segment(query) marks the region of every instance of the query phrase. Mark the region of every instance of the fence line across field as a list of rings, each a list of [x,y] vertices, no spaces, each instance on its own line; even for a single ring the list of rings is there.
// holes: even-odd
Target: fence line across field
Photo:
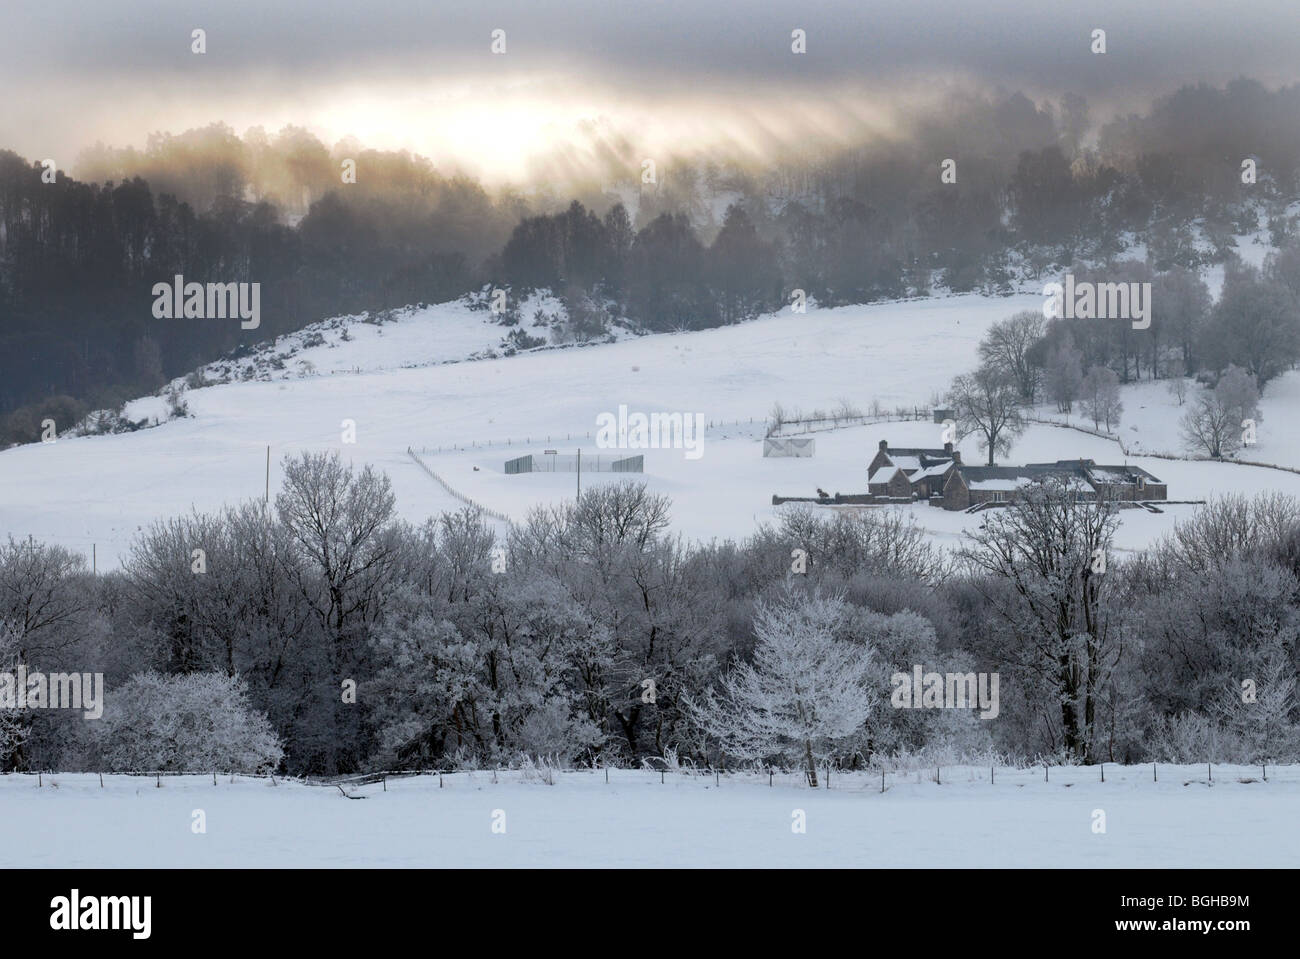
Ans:
[[[417,466],[429,476],[454,498],[476,509],[493,518],[508,524],[513,524],[513,520],[505,514],[486,507],[451,487],[445,480],[426,465],[409,446],[406,452]]]
[[[1089,428],[1083,425],[1029,415],[1027,419],[1035,423],[1073,430],[1115,442],[1124,456],[1142,457],[1183,462],[1202,462],[1232,464],[1277,470],[1300,474],[1300,468],[1259,461],[1244,460],[1233,457],[1220,457],[1181,455],[1128,449],[1120,435]]]
[[[464,778],[477,786],[512,782],[554,785],[563,777],[601,777],[609,784],[611,772],[620,781],[658,781],[662,785],[712,781],[715,788],[726,784],[810,787],[806,768],[772,767],[741,769],[667,764],[664,760],[648,760],[638,767],[600,766],[565,767],[542,762],[532,765],[476,769],[434,768],[378,771],[334,776],[303,776],[233,771],[164,771],[76,772],[45,770],[0,773],[0,780],[15,776],[35,779],[35,788],[57,787],[56,776],[96,776],[102,788],[105,776],[153,779],[156,788],[163,788],[162,779],[195,778],[216,786],[247,780],[265,780],[274,785],[285,783],[336,790],[348,798],[359,798],[348,791],[378,784],[386,793],[389,780],[436,779],[441,790]],[[1086,765],[1027,765],[1023,766],[955,764],[888,769],[882,766],[851,769],[823,765],[819,767],[817,788],[881,794],[895,787],[932,784],[936,786],[970,785],[1070,787],[1087,783],[1166,784],[1300,784],[1300,764],[1206,764],[1151,763],[1132,765],[1109,763]]]

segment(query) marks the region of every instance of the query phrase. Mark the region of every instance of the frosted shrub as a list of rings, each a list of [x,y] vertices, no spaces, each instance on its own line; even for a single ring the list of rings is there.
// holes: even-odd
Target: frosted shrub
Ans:
[[[102,759],[114,771],[237,771],[259,774],[276,769],[283,754],[281,744],[265,715],[252,709],[246,685],[238,678],[215,672],[166,676],[151,671],[137,674],[109,695],[99,730]]]
[[[1206,716],[1190,712],[1171,716],[1158,716],[1152,726],[1149,744],[1149,755],[1151,759],[1174,764],[1196,764],[1224,759],[1220,728]]]

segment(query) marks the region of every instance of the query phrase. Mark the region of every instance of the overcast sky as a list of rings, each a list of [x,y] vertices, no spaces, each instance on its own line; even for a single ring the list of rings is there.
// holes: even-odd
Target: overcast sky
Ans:
[[[95,141],[141,145],[150,131],[183,129],[223,119],[240,132],[258,122],[273,131],[289,121],[310,127],[329,144],[349,133],[377,147],[403,147],[476,165],[489,174],[518,174],[523,157],[573,135],[581,121],[596,119],[656,142],[697,145],[724,138],[752,145],[767,135],[821,128],[832,134],[843,116],[880,117],[906,96],[985,86],[1022,90],[1035,99],[1073,91],[1086,95],[1096,112],[1142,107],[1151,96],[1197,80],[1218,84],[1245,74],[1271,85],[1300,81],[1300,8],[1295,0],[1257,0],[1246,7],[1217,0],[1090,0],[1085,4],[1056,0],[911,0],[887,5],[856,0],[809,3],[724,0],[605,0],[447,3],[436,0],[40,0],[31,4],[8,0],[0,8],[0,146],[71,166],[76,152]],[[807,54],[792,55],[790,33],[796,26],[807,31]],[[190,53],[192,29],[207,30],[207,54]],[[1106,29],[1108,53],[1090,53],[1090,32]],[[491,31],[506,30],[507,54],[490,53]]]

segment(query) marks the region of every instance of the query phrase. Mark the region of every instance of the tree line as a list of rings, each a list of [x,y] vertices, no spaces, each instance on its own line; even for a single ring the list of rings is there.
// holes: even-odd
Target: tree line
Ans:
[[[325,452],[286,458],[283,484],[274,500],[161,520],[139,534],[120,570],[93,576],[80,556],[56,545],[10,542],[0,547],[0,667],[104,673],[104,718],[86,721],[77,710],[0,710],[0,762],[5,768],[210,770],[224,767],[305,773],[508,764],[542,756],[564,763],[635,764],[670,752],[702,762],[861,766],[887,756],[996,757],[1015,760],[1284,762],[1300,760],[1300,716],[1294,696],[1300,651],[1300,502],[1278,494],[1217,499],[1147,550],[1122,559],[1112,548],[1118,503],[1081,500],[1050,480],[1035,485],[1013,506],[994,512],[951,553],[937,549],[905,513],[885,509],[830,515],[792,507],[742,541],[688,543],[672,533],[669,500],[632,481],[589,487],[579,501],[538,509],[503,535],[468,508],[414,525],[398,518],[388,477]],[[919,668],[940,674],[999,674],[997,717],[983,720],[974,708],[896,709],[890,680]]]
[[[1300,243],[1293,240],[1268,254],[1261,269],[1234,260],[1227,266],[1221,297],[1214,302],[1205,283],[1196,273],[1176,267],[1160,273],[1143,260],[1121,260],[1105,268],[1077,265],[1071,270],[1076,282],[1150,284],[1150,314],[1145,328],[1137,329],[1130,317],[1048,317],[1040,310],[1022,311],[992,325],[978,344],[979,367],[954,379],[945,396],[962,435],[976,434],[990,465],[1010,452],[1014,440],[1028,427],[1030,409],[1040,403],[1051,403],[1060,414],[1080,413],[1100,431],[1117,429],[1123,412],[1120,385],[1164,378],[1179,407],[1186,405],[1179,426],[1184,450],[1216,458],[1233,455],[1254,441],[1251,434],[1261,420],[1260,401],[1265,386],[1300,362]]]

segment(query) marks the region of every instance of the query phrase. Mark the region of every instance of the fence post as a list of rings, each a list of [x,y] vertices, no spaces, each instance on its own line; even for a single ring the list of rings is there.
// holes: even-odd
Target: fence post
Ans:
[[[1153,782],[1158,782],[1157,764],[1153,762]]]
[[[885,771],[882,766],[881,775],[881,793],[883,794],[885,791]]]
[[[103,782],[102,773],[103,772],[99,773],[99,779],[101,788],[103,788]]]
[[[992,764],[990,767],[990,784],[993,785],[995,780],[994,779],[994,767]]]
[[[1045,782],[1050,782],[1049,773],[1049,768],[1046,762],[1044,766],[1045,772]]]
[[[1212,764],[1207,762],[1207,770],[1209,781],[1211,782],[1213,781],[1212,776]]]
[[[156,773],[156,788],[161,788],[160,773]]]
[[[1104,761],[1100,766],[1101,774],[1101,782],[1105,783],[1104,774]]]

